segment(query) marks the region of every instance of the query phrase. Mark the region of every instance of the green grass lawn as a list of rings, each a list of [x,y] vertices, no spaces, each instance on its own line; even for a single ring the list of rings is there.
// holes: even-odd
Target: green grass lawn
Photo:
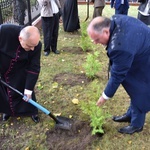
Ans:
[[[66,73],[79,74],[84,72],[83,64],[85,63],[87,55],[93,52],[85,52],[81,54],[74,54],[65,50],[69,49],[71,50],[80,47],[80,41],[81,31],[73,33],[68,33],[63,31],[62,24],[60,24],[60,29],[58,43],[58,49],[61,50],[61,54],[57,55],[50,53],[49,57],[45,57],[42,50],[41,59],[41,72],[37,84],[35,88],[36,93],[38,102],[49,110],[56,114],[60,114],[63,116],[69,117],[71,116],[75,119],[82,120],[86,120],[85,114],[83,115],[79,105],[74,105],[72,102],[73,99],[78,99],[80,104],[81,101],[92,101],[96,102],[98,97],[102,93],[107,81],[107,68],[108,60],[104,48],[100,45],[92,45],[93,49],[100,51],[100,56],[99,60],[102,65],[102,70],[98,74],[99,78],[94,80],[87,85],[67,86],[69,85],[64,86],[58,83],[53,80],[55,76],[61,73]],[[8,122],[4,123],[0,122],[0,150],[49,150],[49,145],[52,144],[52,141],[47,142],[47,136],[52,136],[51,134],[47,135],[46,133],[51,130],[54,126],[54,121],[44,114],[43,112],[39,111],[39,115],[41,119],[40,123],[36,124],[29,118],[11,118]],[[150,144],[149,133],[150,135],[150,117],[148,113],[145,124],[144,129],[141,133],[136,133],[133,135],[123,135],[118,133],[117,129],[128,124],[125,123],[116,123],[111,120],[111,117],[107,119],[104,125],[104,129],[105,133],[102,137],[96,138],[92,144],[89,149],[87,142],[87,150],[149,150]],[[121,86],[119,88],[115,95],[112,99],[107,102],[103,108],[104,111],[109,112],[110,116],[116,115],[120,115],[125,112],[129,105],[129,97]],[[80,24],[82,25],[86,17],[86,5],[79,5],[78,8],[79,12]],[[111,17],[114,13],[114,9],[111,9],[109,5],[105,6],[103,13],[104,16]],[[131,6],[129,9],[129,15],[136,17],[137,15],[137,6]],[[65,150],[67,149],[56,148],[63,140],[58,142],[56,141],[54,150]],[[91,20],[93,12],[93,7],[94,6],[90,5],[90,16],[87,23]],[[69,140],[70,142],[78,139],[73,139],[70,135]],[[75,144],[79,144],[79,142]]]

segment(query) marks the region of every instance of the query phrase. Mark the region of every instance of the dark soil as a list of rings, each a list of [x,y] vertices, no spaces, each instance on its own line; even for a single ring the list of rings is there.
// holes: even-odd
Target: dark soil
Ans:
[[[56,130],[56,128],[52,130],[47,132],[47,141],[49,150],[84,150],[88,148],[89,150],[92,149],[90,146],[96,138],[95,137],[97,136],[92,136],[91,134],[91,130],[92,130],[88,122],[81,121],[77,120],[72,121],[72,126],[70,130],[65,130],[57,128]],[[54,81],[60,83],[58,84],[74,86],[77,85],[86,84],[90,82],[90,80],[84,75],[86,74],[78,74],[66,73],[63,73],[56,75],[53,80]]]
[[[91,133],[91,129],[88,123],[87,122],[79,121],[74,121],[72,125],[72,129],[70,130],[54,129],[52,130],[47,132],[47,141],[49,150],[79,150],[92,149],[91,146],[91,145],[96,138],[96,136],[92,136]]]
[[[87,122],[76,120],[72,120],[72,126],[70,130],[65,130],[57,128],[56,130],[56,128],[52,130],[47,132],[47,141],[49,150],[83,150],[87,149],[92,150],[91,145],[96,139],[97,136],[92,136],[92,130],[89,123]],[[88,78],[87,78],[85,74],[81,74],[65,73],[59,73],[61,74],[57,74],[53,79],[53,81],[58,83],[64,86],[67,85],[72,86],[81,85],[85,84],[84,85],[88,84],[91,80]],[[81,54],[85,53],[81,48],[77,47],[69,48],[64,46],[63,51],[75,54]]]
[[[72,86],[85,84],[85,85],[89,83],[91,80],[86,77],[85,74],[78,74],[66,73],[62,73],[57,75],[56,75],[53,80],[54,81],[59,83],[60,84],[64,85],[68,85]]]
[[[85,53],[82,49],[81,47],[70,47],[72,48],[68,47],[64,47],[60,50],[62,51],[74,54],[85,54]],[[92,51],[90,50],[86,50],[86,52]]]

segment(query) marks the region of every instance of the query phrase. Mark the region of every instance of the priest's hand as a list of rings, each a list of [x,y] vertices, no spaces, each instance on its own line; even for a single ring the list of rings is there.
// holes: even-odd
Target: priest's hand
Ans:
[[[28,102],[29,100],[30,98],[31,100],[31,95],[29,94],[25,94],[23,98],[24,101]]]

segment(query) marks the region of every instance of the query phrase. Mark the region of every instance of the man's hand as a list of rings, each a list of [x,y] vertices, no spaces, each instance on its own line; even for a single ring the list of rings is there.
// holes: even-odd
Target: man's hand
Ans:
[[[23,98],[24,101],[28,102],[29,99],[31,99],[31,95],[29,94],[25,94]]]
[[[28,102],[28,100],[32,98],[32,91],[27,89],[24,90],[24,95],[23,100],[27,102]]]
[[[96,105],[100,107],[101,106],[107,101],[108,100],[106,100],[101,96],[97,102]]]

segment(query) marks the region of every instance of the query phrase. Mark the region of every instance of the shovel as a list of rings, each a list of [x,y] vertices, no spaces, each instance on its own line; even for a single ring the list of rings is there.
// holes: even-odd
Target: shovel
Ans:
[[[54,120],[56,124],[55,127],[58,128],[67,130],[71,130],[72,126],[71,121],[71,119],[64,117],[60,116],[56,116],[53,114],[48,110],[36,102],[31,99],[27,100],[29,101],[25,101],[31,104],[43,112],[47,115],[48,115]],[[22,96],[24,100],[26,100],[26,96],[22,93],[5,82],[0,78],[0,82],[4,85],[17,93]]]
[[[86,22],[88,20],[89,16],[89,2],[90,4],[89,0],[87,0],[87,16],[84,22]]]

